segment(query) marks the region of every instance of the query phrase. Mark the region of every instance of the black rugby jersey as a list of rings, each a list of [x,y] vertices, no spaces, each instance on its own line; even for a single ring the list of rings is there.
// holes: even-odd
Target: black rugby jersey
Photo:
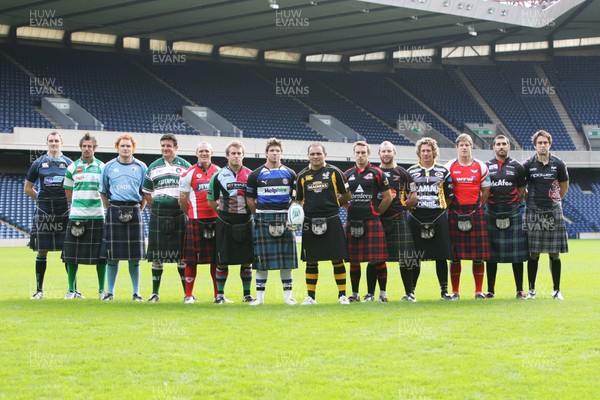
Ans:
[[[493,205],[514,205],[518,203],[518,188],[526,187],[525,172],[523,165],[508,156],[504,162],[500,162],[495,158],[486,162],[489,172],[491,182],[490,193],[487,202]]]
[[[305,215],[308,217],[328,217],[338,214],[340,205],[338,200],[338,196],[348,192],[348,187],[343,174],[340,169],[329,164],[325,164],[325,166],[317,170],[313,170],[308,167],[303,170],[298,174],[296,196],[296,200],[302,202]]]
[[[393,168],[386,168],[378,167],[383,171],[384,175],[388,180],[392,193],[392,202],[387,210],[380,216],[386,218],[390,218],[397,215],[405,209],[406,200],[410,192],[416,192],[416,186],[411,175],[402,166],[397,166]],[[376,205],[379,206],[381,199],[381,195],[379,194],[376,200]]]
[[[416,185],[418,201],[416,207],[418,209],[447,209],[448,205],[446,199],[452,197],[452,179],[449,170],[442,165],[436,164],[429,168],[425,168],[418,164],[409,167],[408,172]]]
[[[352,196],[349,202],[348,209],[348,218],[353,219],[372,219],[379,216],[378,205],[381,201],[377,201],[377,195],[391,189],[388,180],[381,169],[375,166],[368,164],[362,171],[356,166],[346,170],[344,174]]]
[[[555,204],[561,203],[559,183],[568,181],[569,179],[567,168],[564,162],[559,158],[550,154],[549,163],[545,165],[538,160],[536,155],[535,155],[523,163],[527,185],[528,195],[526,205],[531,208],[542,208],[549,209]]]

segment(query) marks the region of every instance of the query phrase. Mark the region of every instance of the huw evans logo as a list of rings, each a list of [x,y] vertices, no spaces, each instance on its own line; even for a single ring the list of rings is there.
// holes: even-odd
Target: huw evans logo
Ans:
[[[56,84],[56,78],[30,78],[30,95],[41,95],[48,96],[63,95],[64,91],[63,87]]]
[[[186,63],[187,59],[186,54],[181,54],[176,50],[171,47],[164,47],[157,49],[153,50],[152,59],[153,64],[158,65],[181,65]]]
[[[302,17],[302,10],[275,10],[275,24],[276,28],[281,29],[301,29],[308,28],[310,23],[308,17]]]
[[[549,80],[546,78],[541,78],[537,77],[533,78],[521,78],[521,95],[555,95],[555,87],[551,86]]]
[[[276,95],[281,96],[308,96],[310,93],[309,87],[307,85],[303,85],[302,80],[304,78],[276,78],[275,83]]]
[[[52,28],[58,28],[63,27],[63,18],[56,17],[56,10],[44,10],[30,9],[29,12],[29,27]]]
[[[433,62],[433,57],[425,52],[428,51],[422,46],[400,46],[398,54],[399,54],[398,61],[400,63],[408,63],[417,64],[419,63],[428,64]]]

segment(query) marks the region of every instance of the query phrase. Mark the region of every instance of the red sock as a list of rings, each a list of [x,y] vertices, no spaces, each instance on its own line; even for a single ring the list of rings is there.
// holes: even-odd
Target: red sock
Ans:
[[[455,262],[451,262],[450,265],[450,274],[452,286],[452,292],[455,293],[459,293],[460,291],[460,285],[461,267],[461,263],[462,262],[459,261]]]
[[[185,288],[185,297],[189,297],[193,296],[193,292],[195,280],[197,273],[197,266],[195,265],[187,265],[187,263],[184,270]]]
[[[474,260],[473,265],[473,273],[475,284],[475,292],[478,293],[482,292],[482,288],[484,279],[484,266],[483,262],[475,262]]]
[[[217,264],[210,264],[210,274],[212,279],[213,285],[214,296],[212,297],[217,297],[218,291],[217,285],[216,272]]]

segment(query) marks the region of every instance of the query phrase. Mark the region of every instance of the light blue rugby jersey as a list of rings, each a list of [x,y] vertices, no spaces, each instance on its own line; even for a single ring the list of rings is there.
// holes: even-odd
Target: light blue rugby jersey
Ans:
[[[141,202],[143,197],[142,189],[147,169],[146,164],[141,161],[134,158],[132,162],[128,164],[121,164],[117,157],[106,164],[103,172],[100,192],[106,195],[109,201],[136,202]]]

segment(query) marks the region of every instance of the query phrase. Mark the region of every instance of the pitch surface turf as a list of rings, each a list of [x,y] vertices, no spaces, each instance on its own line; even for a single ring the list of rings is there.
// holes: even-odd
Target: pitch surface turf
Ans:
[[[495,299],[475,302],[470,261],[463,264],[462,299],[456,302],[441,302],[433,264],[425,262],[417,289],[417,304],[399,302],[403,291],[396,263],[389,266],[388,304],[366,303],[339,306],[330,263],[321,263],[316,306],[284,306],[278,273],[270,273],[265,305],[254,308],[240,302],[242,293],[237,267],[232,267],[225,291],[235,304],[214,306],[207,267],[200,267],[196,292],[199,302],[193,305],[182,305],[182,290],[174,265],[168,265],[163,277],[160,304],[131,302],[130,282],[126,265],[122,263],[114,302],[100,302],[96,297],[95,267],[79,266],[78,288],[88,299],[68,301],[62,299],[66,291],[66,274],[57,253],[50,253],[43,301],[28,300],[34,290],[34,252],[23,248],[0,248],[2,287],[0,294],[0,399],[102,399],[106,398],[175,399],[596,399],[600,364],[600,271],[598,267],[600,241],[570,241],[571,252],[563,256],[563,302],[550,299],[552,286],[546,255],[542,257],[538,278],[538,299],[517,302],[510,265],[500,264]],[[294,273],[294,295],[300,302],[305,298],[304,265]],[[147,299],[151,289],[150,265],[142,262],[142,295]],[[366,287],[363,269],[362,294]]]

